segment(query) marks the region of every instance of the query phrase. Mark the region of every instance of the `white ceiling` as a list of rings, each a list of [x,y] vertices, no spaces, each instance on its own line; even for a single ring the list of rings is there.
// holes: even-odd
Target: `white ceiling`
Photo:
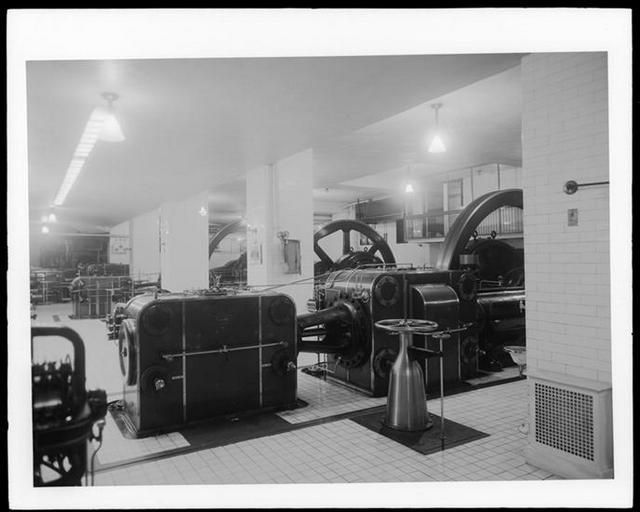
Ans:
[[[36,221],[54,198],[92,108],[101,103],[100,92],[113,91],[121,95],[114,107],[127,140],[121,143],[98,142],[58,216],[109,227],[160,205],[163,201],[179,198],[203,189],[209,190],[211,215],[235,216],[244,190],[242,179],[246,171],[311,147],[314,151],[314,186],[321,190],[335,188],[342,182],[411,164],[437,167],[420,148],[420,133],[433,116],[427,104],[435,98],[445,98],[440,120],[457,140],[442,165],[519,158],[519,112],[516,94],[511,91],[517,74],[514,70],[477,90],[465,87],[519,65],[521,54],[480,55],[210,59],[87,61],[40,61],[27,63],[27,97],[30,213]],[[342,187],[337,196],[324,198],[335,202],[349,200],[348,189]],[[380,186],[355,182],[352,197],[367,191],[361,186]],[[447,94],[462,89],[459,105]]]

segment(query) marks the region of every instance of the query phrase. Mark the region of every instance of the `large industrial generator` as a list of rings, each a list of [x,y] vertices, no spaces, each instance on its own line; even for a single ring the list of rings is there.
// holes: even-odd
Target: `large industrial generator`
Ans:
[[[387,319],[417,319],[437,322],[440,329],[454,331],[443,343],[443,379],[446,387],[478,375],[482,371],[501,371],[502,367],[514,364],[504,349],[504,345],[524,345],[524,277],[522,252],[495,237],[479,239],[476,229],[487,215],[502,207],[522,208],[522,190],[510,189],[488,193],[474,200],[458,215],[445,240],[436,269],[400,269],[382,237],[365,224],[352,220],[336,220],[315,233],[314,248],[320,260],[318,269],[332,271],[319,281],[311,313],[299,316],[299,351],[329,354],[330,376],[376,396],[387,394],[389,369],[397,354],[398,338],[388,332],[374,329],[375,322]],[[343,232],[343,255],[334,261],[317,245],[320,239],[336,231]],[[419,358],[419,351],[412,356],[419,360],[426,372],[427,387],[438,384],[440,361],[433,357]],[[349,247],[350,231],[357,231],[370,239],[373,245],[368,251],[354,251]],[[414,345],[439,353],[439,340],[416,337]]]
[[[445,388],[455,387],[483,370],[498,371],[509,362],[504,345],[524,345],[524,279],[521,252],[493,236],[483,240],[472,234],[486,214],[504,206],[522,207],[522,192],[512,189],[488,194],[473,201],[458,216],[445,240],[437,268],[419,269],[397,265],[385,240],[365,224],[350,220],[335,221],[316,233],[315,249],[320,258],[312,311],[297,315],[294,303],[286,294],[244,293],[214,289],[194,294],[150,293],[134,297],[118,309],[120,362],[124,380],[124,410],[132,431],[140,435],[221,416],[256,411],[293,408],[296,403],[296,362],[299,352],[327,354],[330,377],[374,396],[383,396],[388,393],[390,369],[399,351],[398,336],[375,327],[377,321],[392,319],[410,319],[434,321],[444,337],[414,337],[411,355],[424,369],[427,390],[437,388],[442,378]],[[334,262],[317,245],[317,239],[336,231],[343,231],[344,255]],[[365,234],[374,244],[369,251],[352,252],[348,244],[351,229]]]
[[[127,303],[119,334],[120,363],[124,379],[124,408],[132,430],[139,435],[156,431],[169,430],[184,424],[226,415],[254,411],[294,408],[296,401],[296,360],[297,350],[295,305],[288,296],[280,294],[258,294],[234,295],[206,294],[148,294],[135,297]]]
[[[436,321],[441,329],[459,329],[463,324],[474,322],[476,300],[475,281],[462,271],[434,271],[390,268],[386,269],[353,269],[334,272],[327,279],[318,300],[318,311],[299,316],[298,321],[300,336],[299,351],[327,353],[335,364],[331,376],[377,396],[387,394],[389,369],[398,353],[398,336],[374,328],[374,323],[380,320],[409,318]],[[448,384],[459,382],[464,371],[461,367],[461,342],[459,333],[454,333],[444,346],[444,381]],[[427,383],[439,383],[439,363],[433,359],[427,362]],[[416,340],[424,348],[437,350],[432,340]]]

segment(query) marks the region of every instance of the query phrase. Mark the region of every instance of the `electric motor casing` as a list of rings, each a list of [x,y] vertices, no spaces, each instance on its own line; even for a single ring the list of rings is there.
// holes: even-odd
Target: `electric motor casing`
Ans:
[[[156,296],[148,294],[135,297],[127,303],[119,337],[121,367],[124,375],[123,390],[124,409],[137,435],[146,435],[153,432],[173,430],[185,424],[217,417],[270,409],[287,409],[295,406],[297,381],[295,372],[296,350],[296,312],[293,300],[282,294],[212,295],[166,294]]]
[[[384,396],[388,389],[388,376],[382,369],[387,366],[381,359],[389,359],[393,353],[397,354],[399,342],[398,337],[374,327],[374,323],[380,320],[395,318],[412,318],[436,321],[443,327],[457,327],[461,322],[472,321],[475,314],[475,296],[460,299],[455,289],[464,271],[456,271],[376,269],[340,270],[329,275],[323,287],[322,303],[318,305],[318,309],[329,308],[341,302],[349,302],[355,304],[365,317],[370,341],[363,364],[357,365],[344,364],[344,357],[337,353],[329,356],[336,363],[333,377],[363,390],[375,396]],[[453,334],[445,348],[445,384],[450,385],[460,380],[460,354],[458,334]],[[440,370],[427,372],[427,385],[437,385]],[[437,286],[440,292],[432,297],[430,293],[421,291],[423,284]],[[436,302],[442,298],[442,293],[450,300],[445,307],[437,306]],[[428,371],[434,364],[428,363]]]

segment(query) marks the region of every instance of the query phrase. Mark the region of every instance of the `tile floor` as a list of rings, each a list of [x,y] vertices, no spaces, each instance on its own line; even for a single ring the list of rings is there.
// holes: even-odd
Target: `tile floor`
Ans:
[[[517,381],[445,397],[444,417],[491,435],[484,438],[429,455],[423,455],[347,419],[318,424],[314,420],[384,404],[385,398],[372,398],[329,381],[324,381],[299,372],[299,397],[310,404],[305,408],[279,413],[282,418],[298,427],[292,431],[152,461],[100,470],[95,473],[95,486],[125,485],[299,483],[414,482],[448,481],[535,480],[560,478],[526,463],[522,452],[526,444],[527,398],[527,381]],[[67,305],[38,306],[38,322],[52,322],[52,314],[58,314],[65,323],[78,331],[85,341],[87,353],[87,387],[107,389],[110,400],[119,398],[120,373],[115,343],[107,341],[105,324],[98,320],[68,320]],[[164,447],[168,449],[189,445],[184,439],[169,435],[143,440],[128,440],[121,437],[108,414],[105,435],[105,448],[97,455],[102,464],[118,460],[123,449],[128,458]],[[439,415],[440,402],[436,399],[427,401],[429,410]]]

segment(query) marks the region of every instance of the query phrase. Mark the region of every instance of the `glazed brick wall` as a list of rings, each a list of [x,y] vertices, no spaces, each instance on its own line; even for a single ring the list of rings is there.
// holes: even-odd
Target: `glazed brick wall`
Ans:
[[[580,183],[607,181],[609,176],[607,55],[599,53],[569,53],[533,54],[523,58],[521,67],[523,92],[522,131],[527,329],[527,362],[530,370],[539,369],[611,383],[609,211],[609,187],[605,186],[582,188],[572,195],[563,193],[563,184],[570,179]],[[578,209],[578,226],[568,226],[568,209]]]

